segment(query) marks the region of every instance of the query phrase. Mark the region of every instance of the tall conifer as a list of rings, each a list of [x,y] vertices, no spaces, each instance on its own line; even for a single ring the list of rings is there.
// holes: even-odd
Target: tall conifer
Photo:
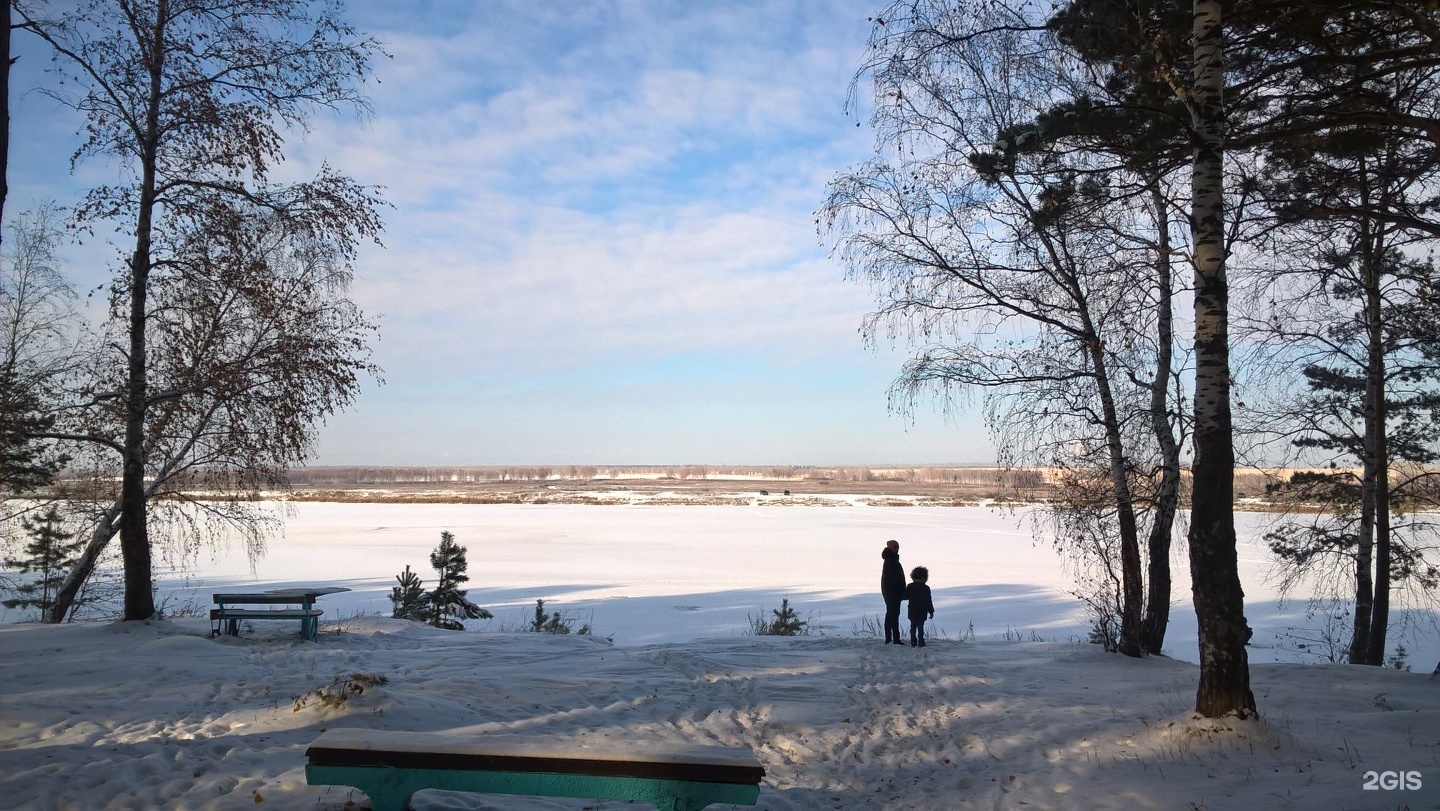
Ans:
[[[13,589],[16,597],[2,601],[6,608],[37,608],[43,618],[54,604],[55,596],[66,575],[77,559],[85,541],[76,539],[76,533],[65,531],[63,519],[55,506],[51,506],[39,516],[26,516],[21,519],[21,526],[31,539],[24,547],[22,557],[4,559],[5,568],[23,575],[35,575],[34,579],[19,584]]]

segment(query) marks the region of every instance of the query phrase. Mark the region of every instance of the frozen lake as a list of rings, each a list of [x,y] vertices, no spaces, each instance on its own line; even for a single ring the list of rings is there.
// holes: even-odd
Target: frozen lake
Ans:
[[[296,503],[283,537],[273,539],[253,570],[240,546],[203,553],[193,572],[162,577],[160,599],[175,608],[207,609],[214,589],[268,589],[304,583],[343,586],[353,591],[322,599],[326,621],[362,614],[390,615],[389,591],[407,564],[429,584],[434,578],[427,557],[446,529],[468,550],[469,598],[495,613],[495,619],[470,623],[478,630],[514,629],[529,620],[537,600],[625,646],[744,635],[755,618],[789,601],[817,633],[850,637],[884,610],[878,595],[881,547],[890,537],[900,541],[902,564],[928,566],[936,605],[935,632],[954,639],[972,630],[982,640],[1014,633],[1057,641],[1086,637],[1090,623],[1062,560],[1048,542],[1035,542],[1027,512],[975,507],[358,504]],[[1251,661],[1316,661],[1325,618],[1307,618],[1304,596],[1281,605],[1266,578],[1273,558],[1258,539],[1271,515],[1239,513],[1240,565],[1254,637]],[[1183,544],[1173,554],[1175,592],[1166,652],[1177,659],[1196,660],[1195,625]],[[1433,668],[1440,646],[1431,611],[1404,640],[1416,670]]]

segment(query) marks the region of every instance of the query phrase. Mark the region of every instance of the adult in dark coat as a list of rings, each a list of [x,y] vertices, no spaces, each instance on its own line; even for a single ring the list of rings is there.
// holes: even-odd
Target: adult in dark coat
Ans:
[[[884,620],[885,643],[903,644],[899,623],[901,602],[905,599],[906,585],[906,577],[898,556],[899,543],[890,539],[882,553],[883,565],[882,570],[881,589],[886,608]]]

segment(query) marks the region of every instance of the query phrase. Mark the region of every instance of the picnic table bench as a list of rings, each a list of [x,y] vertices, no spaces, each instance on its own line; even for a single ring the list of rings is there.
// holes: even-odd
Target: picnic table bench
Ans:
[[[310,785],[352,786],[366,793],[375,811],[405,811],[413,793],[425,789],[502,794],[628,800],[652,803],[659,811],[698,811],[713,803],[755,805],[765,770],[749,749],[714,745],[663,745],[616,741],[602,746],[577,743],[573,740],[505,734],[474,734],[395,732],[338,728],[325,731],[307,750],[306,778]]]
[[[303,587],[256,592],[235,592],[213,593],[212,600],[218,606],[210,611],[213,636],[223,632],[231,636],[238,636],[240,620],[299,620],[302,636],[313,642],[318,636],[318,619],[324,611],[314,607],[315,601],[321,596],[350,590],[341,587],[307,588]],[[236,608],[255,605],[293,605],[299,608]]]

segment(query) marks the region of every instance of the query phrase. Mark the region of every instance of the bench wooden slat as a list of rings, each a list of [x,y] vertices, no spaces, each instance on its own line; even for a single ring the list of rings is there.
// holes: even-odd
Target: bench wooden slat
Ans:
[[[764,768],[758,765],[751,767],[641,761],[610,760],[579,757],[523,757],[500,755],[339,750],[312,746],[307,752],[310,764],[328,766],[367,766],[449,771],[491,771],[500,772],[568,774],[716,783],[753,784],[764,778]]]
[[[323,616],[323,610],[319,609],[302,610],[298,609],[219,609],[210,609],[211,620],[229,619],[305,619]]]
[[[313,602],[309,597],[302,593],[214,593],[211,602],[229,604],[303,604]]]
[[[709,744],[661,745],[627,741],[609,741],[604,744],[512,734],[475,734],[394,732],[338,728],[325,731],[306,751],[311,763],[338,766],[387,766],[420,769],[541,772],[748,784],[758,783],[766,773],[762,765],[749,749]]]

